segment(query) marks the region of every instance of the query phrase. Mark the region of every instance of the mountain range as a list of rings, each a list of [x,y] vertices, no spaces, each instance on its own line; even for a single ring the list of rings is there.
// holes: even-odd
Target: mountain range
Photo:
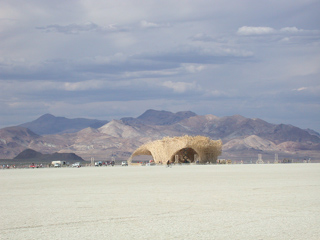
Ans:
[[[35,133],[41,135],[49,134],[53,134],[70,133],[79,131],[82,129],[87,127],[98,128],[109,122],[105,121],[93,119],[78,118],[74,119],[70,119],[63,117],[56,117],[50,114],[46,114],[31,122],[25,123],[18,126],[24,127],[29,129]]]
[[[221,139],[223,143],[223,152],[221,158],[229,158],[233,160],[241,160],[248,161],[257,159],[257,154],[262,154],[264,159],[273,160],[276,153],[280,158],[309,159],[320,159],[320,134],[310,129],[305,130],[291,125],[283,124],[272,124],[260,119],[247,118],[239,115],[220,117],[212,115],[198,115],[190,111],[186,111],[174,113],[166,111],[148,110],[137,118],[129,117],[110,121],[83,119],[69,119],[46,114],[31,122],[17,126],[0,129],[0,159],[14,158],[22,151],[29,148],[44,154],[61,153],[74,153],[86,160],[90,160],[92,156],[98,160],[107,160],[113,157],[117,160],[127,159],[135,149],[147,142],[163,138],[167,136],[200,135],[206,136],[212,139]]]

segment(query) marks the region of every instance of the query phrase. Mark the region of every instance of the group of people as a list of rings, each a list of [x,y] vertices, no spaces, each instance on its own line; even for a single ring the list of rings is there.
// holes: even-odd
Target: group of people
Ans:
[[[2,166],[2,170],[3,169],[15,168],[15,165],[11,165],[13,166],[3,164]]]

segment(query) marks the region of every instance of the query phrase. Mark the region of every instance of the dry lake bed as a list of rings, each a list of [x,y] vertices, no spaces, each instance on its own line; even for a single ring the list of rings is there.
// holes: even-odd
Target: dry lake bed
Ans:
[[[94,167],[76,168],[10,169],[0,170],[0,239],[119,239],[278,239],[301,239],[316,240],[320,239],[320,164],[312,163],[308,164],[220,165],[204,165],[174,166],[168,169],[164,166],[134,167]]]

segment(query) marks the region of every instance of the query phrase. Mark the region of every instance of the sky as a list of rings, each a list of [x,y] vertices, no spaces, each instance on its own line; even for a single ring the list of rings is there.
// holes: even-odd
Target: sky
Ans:
[[[220,117],[238,114],[250,118],[260,118],[274,124],[286,123],[305,129],[310,128],[320,132],[320,0],[241,0],[183,0],[179,1],[157,0],[119,0],[115,1],[101,0],[1,0],[0,13],[0,128],[32,121],[46,113],[71,118],[81,117],[105,120],[119,119],[123,117],[136,117],[149,109],[172,111],[192,111],[199,115],[211,114]]]

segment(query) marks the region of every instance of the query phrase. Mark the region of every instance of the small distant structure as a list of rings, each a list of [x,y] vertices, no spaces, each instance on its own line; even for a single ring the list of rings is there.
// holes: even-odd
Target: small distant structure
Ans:
[[[279,163],[278,154],[275,154],[274,164],[278,164]]]
[[[258,161],[257,159],[256,164],[264,164],[264,161],[262,159],[262,154],[258,154]]]
[[[95,166],[94,157],[91,157],[91,166]]]
[[[217,162],[217,164],[232,164],[232,160],[228,159],[218,159]]]
[[[217,164],[226,164],[226,159],[218,159],[217,162]]]
[[[232,164],[232,160],[228,159],[226,162],[226,164]]]
[[[307,159],[309,160],[304,159],[303,162],[304,163],[311,163],[311,158]]]
[[[282,163],[293,163],[293,159],[285,158],[282,160]]]

